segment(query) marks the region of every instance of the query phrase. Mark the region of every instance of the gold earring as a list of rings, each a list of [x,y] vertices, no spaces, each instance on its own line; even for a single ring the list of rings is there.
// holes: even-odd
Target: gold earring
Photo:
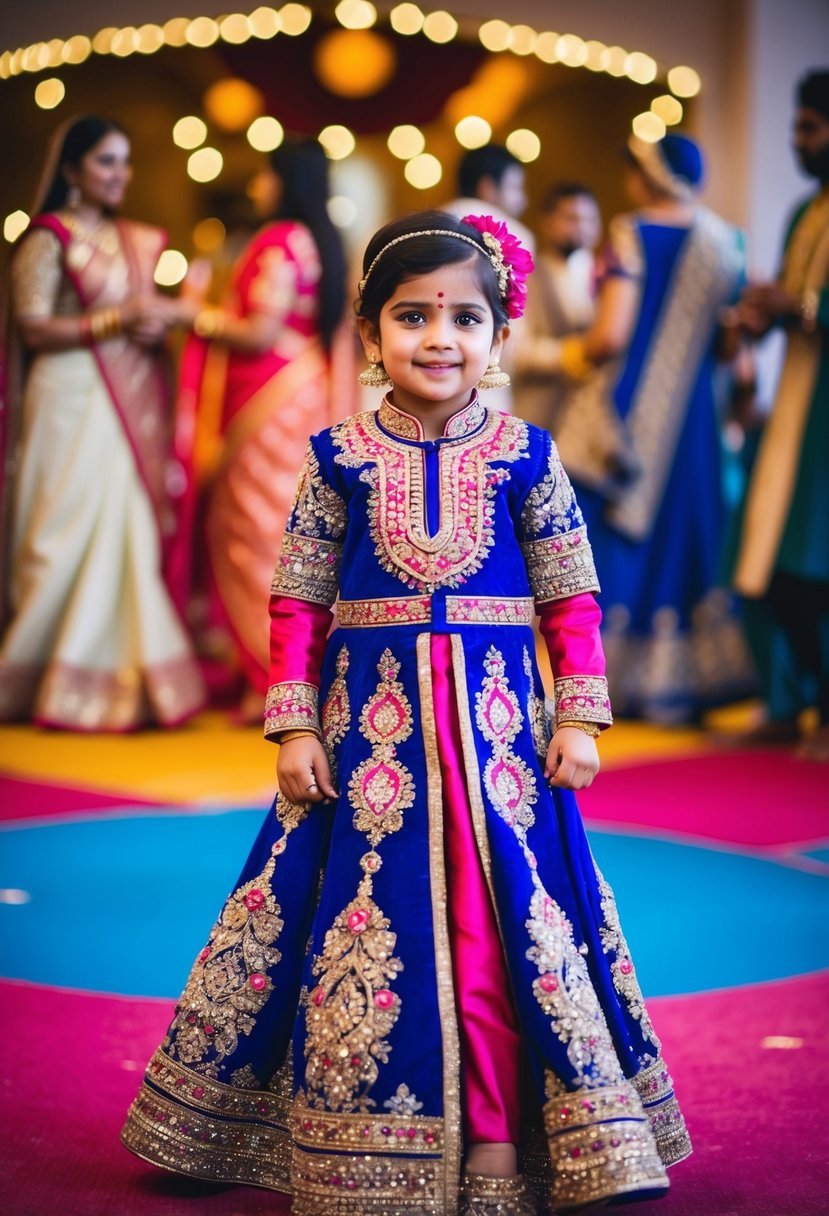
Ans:
[[[358,378],[358,383],[364,386],[378,388],[390,386],[392,382],[385,370],[381,362],[378,362],[374,354],[369,355],[369,367],[359,374]]]
[[[511,383],[509,374],[501,370],[498,358],[493,358],[490,362],[486,370],[479,380],[477,386],[478,390],[484,390],[496,388],[507,388]]]
[[[75,209],[79,206],[81,199],[81,189],[76,185],[70,185],[67,192],[66,203],[67,207],[71,209]]]

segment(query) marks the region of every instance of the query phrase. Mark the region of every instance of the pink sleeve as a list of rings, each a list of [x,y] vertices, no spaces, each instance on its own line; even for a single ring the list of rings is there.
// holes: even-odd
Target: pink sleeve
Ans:
[[[281,733],[288,730],[306,729],[320,735],[319,709],[319,693],[322,663],[326,639],[333,619],[331,610],[325,605],[274,594],[270,601],[270,670],[265,712],[265,736],[276,741]]]
[[[612,718],[605,676],[605,661],[600,635],[601,610],[593,594],[585,592],[545,603],[539,607],[540,631],[545,641],[555,683],[555,727],[574,721],[594,723],[601,727],[610,726]]]

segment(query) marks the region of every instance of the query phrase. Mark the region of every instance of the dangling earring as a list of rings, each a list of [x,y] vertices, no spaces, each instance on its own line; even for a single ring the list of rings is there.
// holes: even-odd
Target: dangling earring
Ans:
[[[496,388],[507,388],[511,383],[509,374],[501,370],[498,358],[493,358],[490,362],[486,370],[479,380],[477,386],[478,390],[484,390]]]
[[[66,198],[66,204],[68,208],[75,209],[79,206],[81,199],[81,189],[76,185],[69,185]]]
[[[381,363],[378,362],[374,354],[369,354],[369,367],[359,374],[358,378],[358,383],[364,386],[378,388],[390,386],[392,382]]]

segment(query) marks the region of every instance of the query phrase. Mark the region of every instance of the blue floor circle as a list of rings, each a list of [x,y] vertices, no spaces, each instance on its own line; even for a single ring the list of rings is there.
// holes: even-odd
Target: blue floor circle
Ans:
[[[264,815],[262,809],[146,813],[127,806],[116,811],[3,828],[0,888],[26,894],[0,905],[0,971],[4,977],[92,991],[176,998],[226,896],[232,888]],[[829,935],[822,931],[829,906],[829,877],[762,856],[594,829],[589,834],[598,865],[614,889],[624,929],[647,997],[717,989],[788,977],[829,967]]]

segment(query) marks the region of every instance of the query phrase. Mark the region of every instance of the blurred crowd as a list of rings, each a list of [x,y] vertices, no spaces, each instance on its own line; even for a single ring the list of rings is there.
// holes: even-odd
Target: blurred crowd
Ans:
[[[350,274],[338,232],[328,216],[328,162],[317,140],[289,138],[273,154],[256,194],[263,224],[242,250],[221,300],[211,287],[209,266],[194,262],[178,296],[159,293],[152,276],[166,238],[160,230],[121,215],[131,171],[129,136],[116,122],[89,116],[62,127],[49,150],[30,224],[12,255],[4,365],[2,543],[4,603],[0,671],[0,719],[91,731],[176,726],[211,701],[231,706],[239,723],[260,720],[266,684],[269,580],[309,435],[378,400],[358,393]],[[792,150],[813,188],[790,218],[775,281],[749,281],[745,235],[699,202],[705,176],[704,151],[686,134],[671,133],[655,144],[631,137],[619,163],[631,210],[604,218],[589,182],[568,180],[556,165],[533,232],[520,222],[527,204],[523,165],[498,144],[470,151],[459,165],[458,196],[444,210],[503,219],[535,257],[525,317],[514,324],[502,363],[512,385],[493,389],[486,402],[552,432],[584,515],[598,570],[610,693],[616,715],[667,724],[700,723],[711,708],[758,697],[763,716],[732,743],[792,745],[808,760],[829,758],[829,73],[814,70],[797,85]],[[773,328],[785,334],[785,353],[772,400],[757,393],[754,350]]]

